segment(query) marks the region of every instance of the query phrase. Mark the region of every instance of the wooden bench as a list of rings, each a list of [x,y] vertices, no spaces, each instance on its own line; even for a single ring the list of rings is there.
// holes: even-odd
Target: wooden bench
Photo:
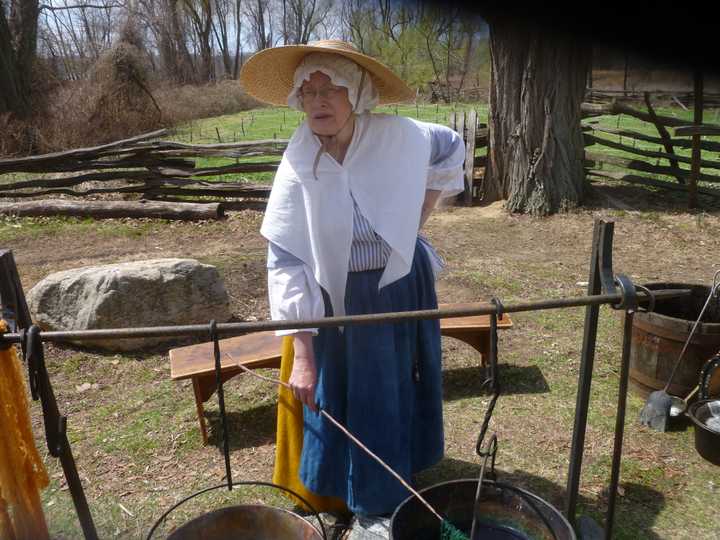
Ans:
[[[212,395],[216,388],[214,350],[212,341],[169,350],[171,373],[171,378],[175,380],[192,379],[197,412],[203,443],[207,444],[208,438],[203,405]],[[276,336],[274,331],[264,331],[220,340],[221,360],[221,377],[224,382],[241,373],[239,362],[250,369],[269,368],[279,368],[282,337]],[[488,315],[472,316],[440,319],[441,335],[458,339],[472,346],[481,356],[481,364],[483,366],[490,351],[490,319]],[[498,329],[506,329],[512,327],[512,322],[506,313],[498,322]],[[440,304],[440,308],[462,308],[471,306],[471,304]],[[233,358],[228,358],[227,353]]]

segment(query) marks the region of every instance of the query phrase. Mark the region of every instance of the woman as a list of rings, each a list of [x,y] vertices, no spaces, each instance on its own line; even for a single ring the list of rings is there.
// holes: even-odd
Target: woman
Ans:
[[[385,66],[340,41],[323,41],[300,46],[277,47],[259,52],[244,65],[240,79],[247,92],[264,102],[289,105],[304,112],[307,118],[292,136],[276,175],[260,233],[268,239],[268,285],[272,319],[301,320],[334,316],[437,308],[434,275],[442,267],[439,258],[418,232],[441,196],[452,196],[463,190],[462,169],[464,146],[461,138],[448,128],[392,115],[370,114],[373,106],[413,99],[413,92]],[[299,490],[323,509],[338,508],[338,503],[361,515],[387,515],[409,494],[402,485],[317,412],[317,405],[329,412],[406,479],[442,459],[443,439],[439,322],[432,320],[280,332],[294,337],[294,355],[286,337],[281,375],[289,378],[293,396],[281,395],[278,422],[278,443],[274,481]],[[293,398],[304,405],[302,439],[293,434]],[[301,450],[299,472],[292,466],[293,456]]]

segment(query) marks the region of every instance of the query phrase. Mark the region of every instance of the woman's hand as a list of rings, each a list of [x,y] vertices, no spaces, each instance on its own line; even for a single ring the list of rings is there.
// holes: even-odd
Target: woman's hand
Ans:
[[[295,334],[294,345],[294,352],[295,350],[292,372],[289,381],[290,386],[296,399],[297,399],[317,413],[317,407],[315,401],[315,394],[317,379],[317,373],[312,342],[312,335],[308,332],[300,332]]]

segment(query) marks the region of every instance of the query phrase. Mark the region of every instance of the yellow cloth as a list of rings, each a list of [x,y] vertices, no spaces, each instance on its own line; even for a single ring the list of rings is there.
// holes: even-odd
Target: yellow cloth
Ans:
[[[21,365],[13,346],[6,350],[0,350],[0,539],[23,540],[43,540],[49,538],[47,527],[40,498],[40,490],[46,487],[49,481],[47,473],[35,445],[31,428],[25,385],[23,381]],[[7,327],[5,321],[0,321],[0,332],[5,331]]]
[[[301,481],[299,475],[300,460],[303,443],[303,407],[301,402],[295,399],[291,391],[285,387],[279,386],[276,452],[273,479],[273,483],[283,486],[297,493],[308,501],[317,512],[349,512],[343,499],[320,496],[308,490]],[[292,336],[284,336],[282,343],[280,379],[284,382],[288,382],[292,371],[294,355],[293,340]],[[300,501],[296,501],[300,506],[305,507]]]

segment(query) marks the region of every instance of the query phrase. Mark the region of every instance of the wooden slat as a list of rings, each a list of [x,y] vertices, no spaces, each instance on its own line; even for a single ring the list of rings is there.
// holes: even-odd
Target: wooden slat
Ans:
[[[476,135],[477,113],[475,110],[471,110],[467,116],[466,125],[466,152],[464,176],[465,188],[463,199],[466,205],[472,204],[473,196],[473,190],[474,168]]]
[[[681,126],[674,128],[674,134],[677,136],[691,136],[695,135],[702,136],[720,136],[720,126],[704,125],[691,125],[689,126]]]
[[[486,154],[481,156],[475,156],[474,161],[474,167],[485,167],[487,162],[487,158]]]
[[[595,124],[589,125],[586,123],[582,126],[589,130],[612,134],[660,145],[662,144],[662,139],[630,130],[609,128],[603,126],[599,126]],[[720,152],[720,143],[712,141],[701,141],[701,148],[713,152]],[[671,139],[673,146],[690,149],[693,143],[687,139]]]
[[[490,328],[490,315],[475,315],[477,316],[457,317],[440,319],[441,330],[467,331],[469,332],[476,331],[480,328]],[[456,308],[461,309],[474,307],[477,304],[469,303],[455,303],[451,304],[439,304],[438,309]],[[512,328],[513,324],[508,314],[504,314],[502,318],[498,319],[498,329],[507,329]]]
[[[595,104],[586,102],[581,104],[581,112],[583,118],[602,115],[611,115],[624,114],[648,122],[655,122],[655,120],[663,126],[686,126],[688,121],[672,117],[656,115],[655,119],[649,113],[638,110],[619,102],[614,102],[610,104]]]
[[[670,167],[661,166],[657,166],[642,160],[627,159],[608,155],[590,152],[585,151],[585,159],[592,162],[609,164],[634,170],[656,174],[671,176],[679,175],[685,178],[690,178],[690,171],[683,169],[674,170]],[[704,174],[700,174],[699,179],[708,182],[720,182],[720,176]]]
[[[644,97],[647,108],[650,120],[656,127],[666,153],[674,155],[674,149],[672,143],[671,138],[667,129],[660,120],[654,109],[650,100],[649,93],[645,92]],[[685,183],[685,177],[679,173],[679,168],[678,161],[673,158],[669,158],[670,167],[673,171],[673,175],[680,185]]]
[[[673,154],[669,154],[662,152],[658,152],[636,148],[589,134],[584,134],[584,138],[593,144],[597,144],[611,148],[646,157],[665,159],[673,159],[684,163],[691,164],[693,160],[689,157]],[[702,160],[700,162],[702,167],[720,169],[720,162],[716,161]]]
[[[645,185],[665,189],[687,193],[688,189],[686,185],[668,182],[654,179],[637,175],[632,175],[617,171],[593,170],[586,170],[587,174],[598,177],[607,178],[634,184]],[[720,190],[698,187],[698,193],[714,197],[720,198]]]
[[[20,158],[12,158],[0,159],[0,169],[4,170],[5,166],[33,164],[58,160],[63,160],[69,158],[80,158],[87,155],[92,155],[104,150],[115,149],[131,143],[151,138],[159,137],[167,134],[167,129],[162,129],[156,131],[140,135],[130,138],[98,146],[39,155]]]
[[[282,337],[276,336],[274,331],[261,332],[220,340],[221,366],[223,370],[232,369],[237,369],[237,363],[242,362],[249,367],[271,367],[280,357]],[[182,379],[189,378],[200,373],[214,372],[214,346],[212,342],[193,345],[169,350],[172,379]],[[226,353],[231,355],[234,361],[227,357]]]
[[[92,217],[98,219],[107,219],[129,217],[139,217],[174,220],[200,220],[219,219],[224,216],[224,206],[220,204],[174,203],[155,201],[70,201],[66,199],[52,199],[5,203],[0,204],[0,215],[23,216],[57,216]]]

